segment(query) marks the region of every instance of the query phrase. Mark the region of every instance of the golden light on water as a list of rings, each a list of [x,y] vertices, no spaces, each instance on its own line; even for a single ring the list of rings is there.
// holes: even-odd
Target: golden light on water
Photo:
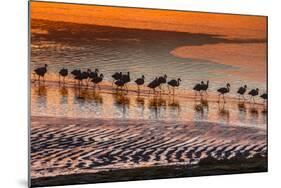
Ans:
[[[122,8],[103,6],[82,5],[57,3],[31,2],[31,19],[39,19],[87,24],[92,24],[108,26],[131,28],[160,30],[197,33],[204,33],[222,35],[222,37],[239,38],[251,38],[266,39],[266,17],[254,16],[229,15],[225,14],[216,14],[181,11],[169,11],[144,9],[130,8]]]
[[[228,98],[228,104],[217,104],[217,95],[214,93],[209,93],[208,99],[203,100],[190,98],[192,94],[178,93],[182,91],[177,91],[177,96],[173,97],[166,94],[161,96],[147,95],[143,95],[138,96],[136,93],[124,94],[117,94],[113,91],[106,89],[106,86],[101,86],[105,89],[94,91],[92,87],[86,88],[80,90],[70,85],[58,87],[50,83],[46,86],[40,86],[36,85],[32,86],[31,95],[32,103],[31,107],[32,115],[36,116],[49,115],[47,116],[69,117],[92,118],[143,119],[190,121],[202,121],[217,122],[235,125],[256,126],[263,128],[266,122],[265,108],[262,103],[254,105],[247,103],[239,103],[239,100]]]
[[[163,66],[156,61],[162,61],[159,57],[175,57],[185,61],[178,62],[176,58],[166,62],[170,69],[169,79],[177,77],[180,71],[186,71],[183,67],[187,67],[189,71],[198,64],[202,67],[213,66],[215,70],[208,72],[215,76],[209,79],[213,85],[210,89],[215,93],[217,88],[225,85],[224,81],[237,82],[235,88],[245,81],[259,84],[262,92],[266,92],[266,38],[266,17],[189,12],[126,8],[55,3],[31,2],[31,20],[40,19],[54,22],[46,22],[34,21],[36,27],[31,29],[32,34],[38,37],[32,45],[33,54],[32,58],[34,69],[42,60],[51,65],[45,79],[53,83],[58,81],[58,70],[69,63],[73,58],[79,59],[71,65],[71,69],[80,68],[80,63],[84,64],[83,70],[87,65],[90,69],[98,65],[106,80],[102,85],[111,88],[111,74],[122,66],[111,67],[110,63],[116,63],[121,53],[126,54],[129,48],[137,43],[143,44],[135,54],[139,53],[147,56],[136,56],[141,65],[146,64],[157,67]],[[245,122],[251,124],[251,118],[254,113],[244,114],[237,110],[237,101],[226,108],[222,108],[212,103],[209,104],[212,110],[205,113],[208,104],[193,104],[193,100],[180,99],[179,95],[174,101],[168,98],[154,100],[152,96],[146,96],[142,99],[136,96],[119,96],[107,93],[96,94],[84,90],[79,93],[84,100],[77,100],[77,91],[69,88],[59,88],[59,95],[58,88],[45,88],[41,97],[33,95],[33,115],[53,115],[83,117],[120,118],[142,118],[147,119],[154,118],[175,119],[192,121],[197,120],[219,121],[235,123],[243,123],[245,117]],[[198,46],[198,41],[193,41],[185,45],[165,46],[154,54],[149,54],[144,50],[150,43],[142,42],[150,39],[134,36],[130,38],[123,37],[120,42],[124,45],[119,48],[109,49],[107,44],[114,43],[118,36],[112,36],[106,32],[113,33],[114,28],[108,28],[103,36],[87,36],[89,41],[94,41],[92,50],[78,38],[71,38],[71,43],[67,37],[72,37],[71,29],[78,26],[67,25],[68,29],[66,39],[62,35],[57,36],[55,31],[62,29],[64,25],[57,26],[58,21],[62,22],[140,29],[170,31],[202,34]],[[194,82],[187,77],[182,83],[186,85],[180,89],[181,96],[189,98]],[[152,68],[136,65],[130,68],[131,73],[137,72],[133,79],[142,72],[157,75]],[[106,52],[94,50],[103,48],[109,54],[116,52],[115,56],[110,57],[100,56],[98,60],[97,56]],[[122,58],[123,67],[133,59]],[[230,77],[214,77],[223,73],[227,73]],[[73,83],[73,77],[67,77],[67,83]],[[136,86],[132,82],[129,89],[136,90]],[[56,26],[54,27],[44,27],[44,23]],[[48,28],[53,32],[50,36],[45,38],[48,34]],[[172,39],[177,38],[177,33],[172,33]],[[226,68],[217,68],[217,65],[225,65]],[[260,115],[260,125],[265,123]],[[199,77],[206,73],[198,71]],[[201,60],[209,63],[200,64]],[[155,61],[152,65],[150,57]],[[88,47],[91,51],[85,53]],[[75,33],[79,36],[79,29]],[[190,59],[197,60],[190,63]],[[147,84],[151,80],[145,80]],[[158,118],[159,109],[161,113]],[[41,42],[41,37],[45,39]],[[32,90],[36,91],[36,86]],[[45,109],[41,106],[45,104]],[[234,115],[230,115],[231,110]]]

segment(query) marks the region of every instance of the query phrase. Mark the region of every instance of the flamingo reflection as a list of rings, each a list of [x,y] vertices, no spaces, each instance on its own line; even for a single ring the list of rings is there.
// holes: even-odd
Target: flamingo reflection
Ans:
[[[196,100],[194,105],[195,115],[195,119],[198,120],[204,120],[208,119],[209,106],[208,101],[209,100],[205,99],[201,98],[199,102]]]
[[[230,119],[230,114],[229,110],[225,107],[225,103],[222,103],[222,105],[220,104],[218,104],[219,108],[218,106],[218,114],[220,119],[225,122],[229,123]]]

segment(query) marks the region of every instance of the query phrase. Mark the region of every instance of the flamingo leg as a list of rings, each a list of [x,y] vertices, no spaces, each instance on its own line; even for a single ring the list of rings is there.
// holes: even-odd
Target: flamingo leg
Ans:
[[[170,90],[170,88],[168,84],[168,89],[169,95],[171,93]]]
[[[161,91],[164,93],[165,91],[163,87],[162,88],[162,83],[160,86]]]

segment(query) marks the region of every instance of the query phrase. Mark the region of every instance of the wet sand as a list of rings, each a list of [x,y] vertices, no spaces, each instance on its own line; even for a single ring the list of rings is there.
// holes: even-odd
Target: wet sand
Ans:
[[[38,117],[32,116],[31,121],[31,176],[34,181],[38,178],[89,173],[96,173],[107,172],[111,170],[130,169],[148,167],[177,165],[191,167],[199,164],[201,160],[210,157],[215,160],[247,159],[259,156],[263,158],[267,158],[267,137],[265,129],[250,127],[228,126],[217,123],[199,122],[138,120],[105,119],[75,118],[43,117]],[[231,169],[228,173],[232,173]],[[211,170],[208,174],[212,174]]]
[[[109,82],[104,82],[101,86],[101,90],[95,89],[91,86],[79,88],[71,81],[59,85],[57,81],[48,80],[44,84],[32,83],[32,98],[36,98],[31,104],[31,174],[33,186],[90,183],[164,178],[208,175],[267,171],[267,132],[266,119],[267,115],[266,106],[261,102],[254,104],[247,102],[242,103],[236,98],[226,97],[227,103],[217,104],[217,94],[210,92],[202,98],[199,96],[195,97],[194,92],[189,90],[177,89],[174,97],[165,92],[160,95],[149,94],[147,89],[141,88],[139,95],[134,84],[129,85],[129,91],[116,91]],[[67,101],[66,106],[71,106],[75,103],[82,107],[87,106],[87,101],[90,105],[88,111],[81,111],[86,113],[85,118],[78,108],[70,111],[78,114],[67,116],[56,111],[53,114],[46,109],[58,100],[59,109],[64,107],[61,103],[61,96]],[[261,122],[250,122],[234,119],[232,115],[242,110],[243,113],[251,116],[259,114],[266,118]],[[148,113],[156,111],[159,116],[141,116],[131,112],[141,103],[144,109],[148,108]],[[114,104],[120,107],[121,111],[125,109],[128,116],[114,116],[113,109],[118,110],[118,108],[109,108]],[[103,103],[106,113],[99,116],[95,116],[94,110],[103,111],[97,106],[93,106],[93,104]],[[171,114],[161,116],[162,110],[177,114],[172,118]],[[228,121],[218,121],[215,116],[226,118]],[[44,99],[43,105],[38,108],[34,107]],[[38,109],[49,116],[40,115]],[[51,92],[51,100],[46,99]],[[69,96],[73,89],[74,96]],[[109,97],[113,97],[114,101],[110,101]],[[216,109],[222,105],[226,107]],[[192,112],[194,117],[190,119]],[[257,119],[258,115],[252,118]]]

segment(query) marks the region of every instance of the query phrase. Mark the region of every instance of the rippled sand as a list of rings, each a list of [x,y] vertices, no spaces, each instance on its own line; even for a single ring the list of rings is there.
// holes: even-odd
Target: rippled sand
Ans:
[[[253,127],[244,127],[224,125],[218,123],[174,121],[133,120],[109,119],[104,119],[43,117],[33,116],[31,119],[31,175],[34,180],[34,178],[81,173],[95,173],[112,169],[122,169],[162,165],[189,165],[196,164],[202,159],[210,156],[216,159],[230,159],[235,157],[250,158],[257,154],[266,157],[267,155],[267,141],[266,130]]]

